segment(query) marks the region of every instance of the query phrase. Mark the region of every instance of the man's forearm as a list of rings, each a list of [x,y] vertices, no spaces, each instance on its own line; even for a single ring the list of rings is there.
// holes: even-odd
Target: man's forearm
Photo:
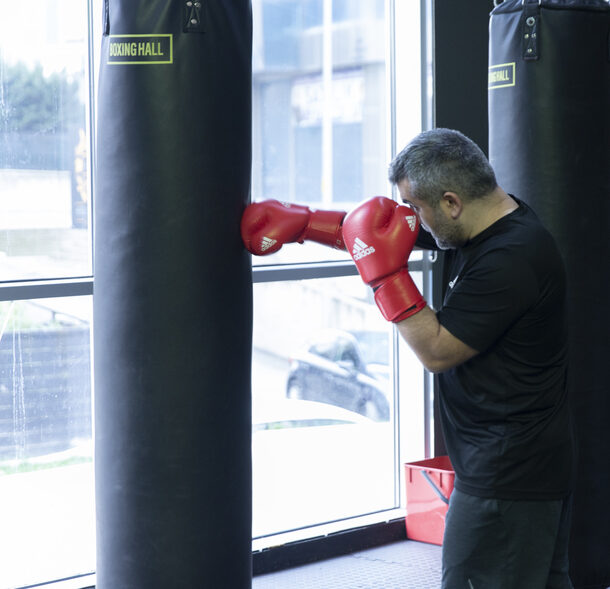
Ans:
[[[430,307],[426,306],[424,309],[396,324],[400,334],[427,370],[434,373],[441,372],[458,365],[475,356],[478,352],[454,336],[440,324],[436,315]]]

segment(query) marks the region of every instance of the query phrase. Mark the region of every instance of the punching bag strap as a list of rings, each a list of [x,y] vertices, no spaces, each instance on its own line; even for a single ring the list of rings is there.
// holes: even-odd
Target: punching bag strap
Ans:
[[[108,36],[110,31],[109,3],[109,0],[104,0],[103,6],[102,23],[102,33],[104,36]]]
[[[204,4],[206,0],[183,0],[184,4],[184,21],[183,32],[188,33],[205,33],[204,22],[205,21],[204,14],[205,8]]]
[[[523,59],[527,61],[539,59],[539,40],[540,0],[522,0],[524,9],[523,14],[522,28],[523,48]]]

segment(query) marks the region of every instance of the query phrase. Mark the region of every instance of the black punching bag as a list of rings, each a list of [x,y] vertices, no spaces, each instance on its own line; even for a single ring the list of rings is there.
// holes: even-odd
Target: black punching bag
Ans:
[[[498,5],[491,13],[489,59],[489,155],[501,186],[530,204],[556,238],[566,263],[568,278],[568,308],[571,354],[570,381],[572,406],[577,437],[578,459],[571,542],[571,574],[575,587],[608,587],[610,583],[610,381],[607,370],[610,353],[610,132],[610,5],[602,0],[510,0]]]
[[[95,294],[94,306],[97,539],[97,585],[98,589],[243,588],[251,586],[251,443],[250,374],[252,303],[250,258],[243,248],[239,231],[240,218],[249,197],[251,157],[251,10],[249,0],[105,0],[99,83],[95,217]]]

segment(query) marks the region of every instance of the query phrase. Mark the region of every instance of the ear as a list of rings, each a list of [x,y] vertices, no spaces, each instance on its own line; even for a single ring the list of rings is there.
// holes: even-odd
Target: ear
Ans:
[[[463,201],[457,193],[448,191],[442,195],[441,202],[441,206],[448,215],[454,220],[458,219],[462,213],[463,209]]]

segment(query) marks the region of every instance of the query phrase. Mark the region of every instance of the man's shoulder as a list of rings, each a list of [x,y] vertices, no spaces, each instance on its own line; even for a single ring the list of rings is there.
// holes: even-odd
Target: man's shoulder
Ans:
[[[505,217],[499,225],[498,230],[493,234],[491,242],[498,242],[503,243],[506,248],[514,247],[518,249],[531,250],[534,254],[537,249],[549,247],[556,249],[556,241],[554,237],[541,221],[534,210],[525,202],[513,197],[519,205],[517,209]]]

